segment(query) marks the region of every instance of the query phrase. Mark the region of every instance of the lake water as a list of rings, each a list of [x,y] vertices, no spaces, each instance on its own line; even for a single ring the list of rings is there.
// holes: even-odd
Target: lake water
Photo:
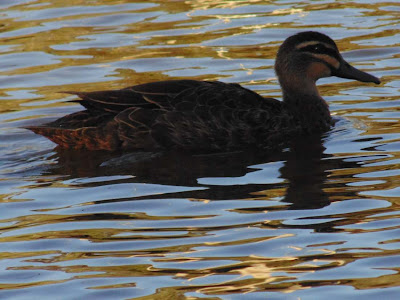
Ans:
[[[338,299],[395,299],[400,293],[400,4],[396,1],[288,1],[190,0],[186,1],[138,0],[66,0],[0,0],[0,258],[0,299]],[[277,48],[287,36],[303,30],[319,30],[335,39],[348,62],[383,79],[379,85],[328,77],[319,81],[320,89],[338,123],[321,139],[305,139],[278,153],[237,152],[214,155],[194,155],[179,153],[144,153],[116,154],[61,151],[51,142],[21,127],[37,125],[81,109],[79,105],[66,102],[75,98],[60,92],[70,90],[87,91],[115,89],[157,80],[184,78],[237,82],[266,96],[281,97],[273,66]]]

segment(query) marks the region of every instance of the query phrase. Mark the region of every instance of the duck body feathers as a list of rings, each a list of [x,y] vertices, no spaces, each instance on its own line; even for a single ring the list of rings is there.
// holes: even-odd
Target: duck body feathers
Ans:
[[[79,102],[86,110],[71,114],[43,126],[30,127],[31,130],[47,137],[64,148],[96,150],[130,150],[143,149],[150,150],[172,148],[191,150],[230,150],[254,146],[272,149],[279,146],[293,134],[300,134],[304,129],[281,101],[271,98],[265,98],[252,91],[238,85],[215,81],[172,80],[143,84],[117,90],[94,92],[69,92],[82,98],[73,102]],[[326,130],[326,123],[323,127],[308,126],[317,131]]]

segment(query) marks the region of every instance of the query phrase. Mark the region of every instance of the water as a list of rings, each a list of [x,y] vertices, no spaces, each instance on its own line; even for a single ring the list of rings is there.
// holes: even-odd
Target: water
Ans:
[[[332,1],[139,1],[57,1],[1,0],[0,5],[0,192],[1,196],[0,277],[0,299],[135,299],[324,299],[340,297],[344,299],[394,299],[399,293],[400,243],[400,131],[400,42],[400,6],[399,2],[365,1],[340,2]],[[262,94],[280,98],[280,90],[272,68],[277,48],[286,37],[296,32],[309,29],[324,32],[336,40],[346,59],[356,66],[381,78],[383,83],[378,86],[335,78],[320,80],[320,92],[328,102],[337,122],[334,128],[321,139],[296,140],[290,148],[277,153],[225,153],[217,155],[194,155],[178,153],[142,153],[128,154],[72,153],[59,150],[49,141],[22,128],[28,125],[40,124],[81,109],[75,104],[65,102],[74,98],[59,92],[69,90],[89,91],[119,88],[157,80],[184,78],[237,82]]]

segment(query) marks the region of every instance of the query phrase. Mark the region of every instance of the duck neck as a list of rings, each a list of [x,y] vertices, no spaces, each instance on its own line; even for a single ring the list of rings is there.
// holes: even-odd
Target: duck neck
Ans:
[[[292,81],[291,84],[286,85],[282,84],[283,94],[283,102],[288,112],[296,122],[300,124],[304,128],[325,130],[329,129],[332,122],[328,104],[325,101],[320,95],[316,86],[315,82],[302,82],[295,86]]]

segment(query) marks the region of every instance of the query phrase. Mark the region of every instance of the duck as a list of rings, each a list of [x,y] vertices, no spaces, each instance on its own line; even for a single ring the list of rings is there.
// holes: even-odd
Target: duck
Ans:
[[[289,36],[278,49],[274,68],[282,91],[282,100],[262,96],[236,83],[225,83],[220,81],[176,80],[168,80],[141,84],[120,89],[88,92],[65,92],[78,96],[78,100],[72,100],[83,106],[84,110],[67,115],[49,123],[37,126],[28,126],[29,130],[46,137],[63,149],[81,150],[132,151],[154,151],[170,149],[176,149],[188,151],[226,151],[253,147],[271,150],[281,147],[293,138],[314,134],[322,134],[330,130],[334,123],[327,103],[319,94],[316,84],[318,79],[331,76],[378,84],[380,80],[376,77],[352,66],[342,57],[335,42],[328,36],[322,33],[313,31],[305,31]]]

